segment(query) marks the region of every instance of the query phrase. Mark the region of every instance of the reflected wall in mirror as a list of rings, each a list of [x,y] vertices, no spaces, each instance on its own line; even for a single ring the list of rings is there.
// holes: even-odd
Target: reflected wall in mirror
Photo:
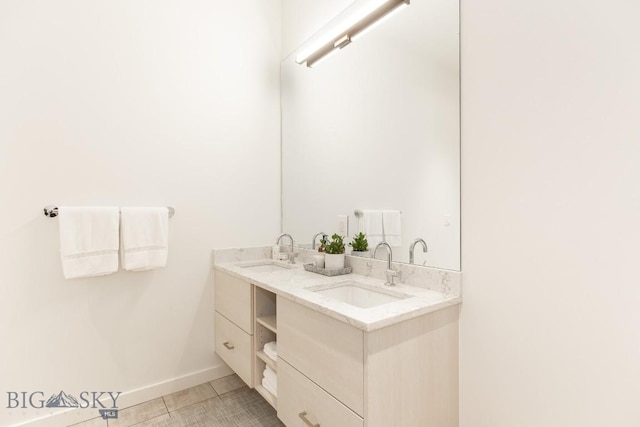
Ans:
[[[451,0],[412,0],[410,5],[313,69],[296,64],[293,53],[282,61],[282,166],[283,230],[293,235],[300,246],[309,247],[313,236],[321,230],[329,234],[338,231],[338,215],[349,215],[348,241],[363,228],[363,221],[354,214],[355,210],[402,210],[402,231],[400,244],[393,247],[393,261],[409,262],[409,244],[416,238],[422,238],[428,243],[428,254],[416,246],[415,264],[454,270],[460,270],[460,176],[459,3]]]

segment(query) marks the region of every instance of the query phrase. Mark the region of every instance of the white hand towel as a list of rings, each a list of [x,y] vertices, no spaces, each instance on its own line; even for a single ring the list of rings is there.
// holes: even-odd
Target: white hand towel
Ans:
[[[122,207],[121,212],[122,246],[123,269],[131,271],[142,271],[164,267],[166,263],[168,254],[168,211],[166,207]]]
[[[361,231],[365,233],[366,235],[369,247],[373,248],[377,244],[384,241],[383,222],[383,218],[382,211],[378,210],[362,210],[362,224]]]
[[[68,279],[106,275],[118,271],[119,229],[119,211],[117,207],[59,207],[59,223],[60,247],[64,277]]]
[[[384,210],[383,213],[383,220],[384,236],[385,240],[389,245],[393,247],[397,247],[402,245],[402,236],[401,215],[401,211],[397,210]]]
[[[277,343],[274,341],[267,343],[264,346],[263,350],[266,355],[270,358],[275,361],[277,361]]]

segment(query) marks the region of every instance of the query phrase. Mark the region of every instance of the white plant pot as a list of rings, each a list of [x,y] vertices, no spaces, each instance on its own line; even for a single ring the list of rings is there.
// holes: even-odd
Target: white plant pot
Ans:
[[[345,253],[341,254],[325,254],[325,269],[330,270],[336,270],[343,269],[345,264]]]
[[[350,255],[358,257],[369,257],[370,255],[368,250],[366,251],[352,251]]]

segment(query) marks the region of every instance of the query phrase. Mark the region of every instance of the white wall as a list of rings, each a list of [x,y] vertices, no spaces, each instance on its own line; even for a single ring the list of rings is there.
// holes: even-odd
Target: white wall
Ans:
[[[640,426],[640,411],[637,400],[640,395],[640,288],[637,273],[640,239],[640,54],[639,2],[620,0],[610,2],[541,0],[535,2],[489,1],[462,1],[462,260],[464,295],[461,323],[461,426],[466,427],[563,427]]]
[[[280,1],[251,0],[242,2],[154,0],[135,1],[59,0],[0,1],[0,355],[0,426],[45,415],[51,411],[6,410],[6,391],[44,391],[49,394],[63,390],[73,394],[83,390],[129,391],[198,372],[211,376],[222,366],[213,349],[213,295],[210,274],[210,249],[272,242],[279,231],[279,107]],[[100,278],[64,281],[59,261],[57,221],[41,215],[44,204],[69,205],[168,205],[176,207],[176,215],[170,222],[170,253],[167,269],[143,273],[120,273]]]

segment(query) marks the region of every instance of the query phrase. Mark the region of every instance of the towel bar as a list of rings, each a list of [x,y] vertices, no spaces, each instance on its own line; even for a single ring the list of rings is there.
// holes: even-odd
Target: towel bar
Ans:
[[[354,211],[354,215],[358,218],[362,217],[363,215],[363,211],[359,209],[355,209]],[[402,213],[402,211],[399,212]]]
[[[59,213],[58,211],[58,207],[54,205],[48,205],[44,207],[44,215],[51,218],[57,217]],[[175,214],[175,209],[172,207],[167,207],[168,211],[169,218],[173,217]]]

